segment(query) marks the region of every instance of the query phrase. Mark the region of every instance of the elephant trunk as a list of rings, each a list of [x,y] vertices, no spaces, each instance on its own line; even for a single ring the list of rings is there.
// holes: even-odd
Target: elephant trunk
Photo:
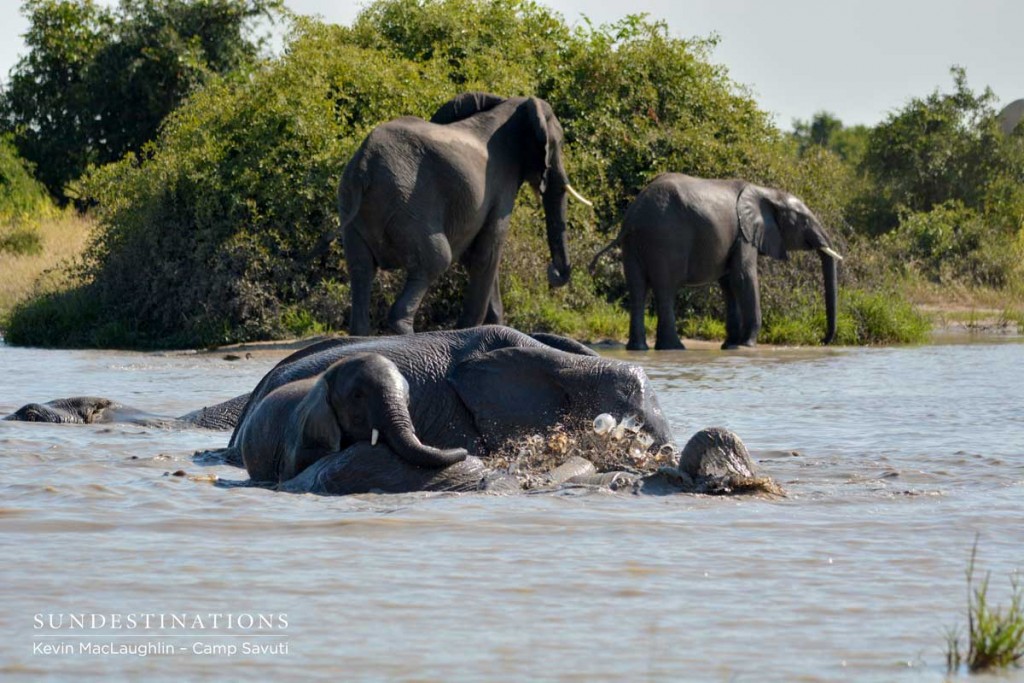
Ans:
[[[566,226],[567,200],[566,183],[557,181],[553,178],[543,194],[548,244],[551,256],[551,263],[548,269],[548,282],[551,287],[560,287],[565,285],[569,282],[571,269],[568,256],[566,236]]]
[[[822,249],[819,253],[821,259],[823,276],[826,314],[826,333],[821,343],[828,345],[834,340],[836,333],[837,303],[837,258]]]
[[[374,432],[379,428],[386,443],[398,456],[408,463],[419,467],[437,469],[444,468],[465,460],[468,454],[465,449],[440,449],[425,445],[416,436],[406,403],[394,395],[385,395],[378,398],[379,403],[374,408],[371,419]],[[370,437],[375,443],[376,433]]]

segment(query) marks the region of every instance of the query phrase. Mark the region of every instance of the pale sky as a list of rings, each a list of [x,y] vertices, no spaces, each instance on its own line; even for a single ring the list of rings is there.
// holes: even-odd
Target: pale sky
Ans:
[[[808,119],[819,110],[831,111],[847,124],[876,124],[915,96],[925,96],[937,88],[947,91],[953,86],[948,69],[954,64],[966,67],[969,85],[976,91],[990,85],[1003,105],[1024,96],[1024,0],[783,0],[631,0],[621,3],[574,0],[539,0],[576,24],[584,14],[597,24],[617,20],[625,14],[642,12],[666,21],[672,34],[679,37],[718,35],[721,39],[711,59],[726,66],[735,81],[749,86],[762,108],[774,113],[777,125],[788,131],[794,118]],[[28,25],[19,13],[20,0],[0,0],[0,74],[4,79],[24,49],[21,35]],[[349,24],[365,3],[334,0],[285,0],[295,13],[320,15],[329,22]]]

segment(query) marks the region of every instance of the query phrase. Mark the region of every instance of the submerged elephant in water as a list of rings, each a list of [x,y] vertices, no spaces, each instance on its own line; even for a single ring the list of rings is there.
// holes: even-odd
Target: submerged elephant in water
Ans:
[[[8,421],[39,422],[69,424],[125,423],[164,428],[203,428],[219,430],[234,429],[250,395],[245,394],[213,406],[201,408],[178,417],[163,416],[151,413],[105,398],[84,396],[58,399],[44,403],[29,403],[2,419]]]
[[[603,412],[629,419],[635,431],[643,436],[642,447],[654,452],[673,438],[645,372],[638,366],[603,358],[572,340],[552,335],[526,335],[507,327],[487,326],[465,330],[394,337],[329,339],[293,353],[267,373],[251,394],[177,418],[160,418],[101,399],[67,399],[51,402],[46,410],[28,405],[7,419],[45,419],[68,422],[157,420],[182,425],[222,427],[229,422],[236,424],[228,447],[218,454],[229,462],[244,464],[252,481],[286,490],[336,494],[372,491],[399,492],[422,490],[520,490],[520,482],[496,465],[493,457],[511,444],[562,425],[564,435],[593,434],[593,418]],[[613,472],[599,473],[581,458],[568,458],[543,474],[542,484],[632,485],[648,490],[699,490],[697,479],[674,468],[641,478]]]
[[[777,495],[784,493],[772,479],[760,475],[745,446],[737,435],[723,428],[709,428],[697,432],[685,446],[677,461],[648,472],[624,471],[598,472],[591,462],[581,456],[573,456],[552,470],[540,473],[531,486],[534,490],[547,490],[569,486],[591,486],[638,493],[661,495],[681,492],[698,493],[763,493]],[[324,495],[342,495],[366,493],[403,493],[423,491],[514,493],[524,490],[522,477],[504,470],[490,467],[487,460],[472,456],[442,469],[426,469],[411,465],[386,447],[360,442],[343,450],[322,457],[294,477],[280,484],[277,490]]]
[[[331,339],[301,350],[282,360],[256,387],[231,440],[228,456],[240,457],[253,480],[284,484],[323,458],[361,443],[383,441],[388,451],[415,468],[439,469],[459,464],[471,455],[487,458],[513,440],[550,429],[558,423],[574,428],[590,424],[598,413],[636,416],[649,436],[652,448],[672,442],[672,435],[645,372],[637,366],[603,358],[571,340],[549,335],[532,337],[507,327],[486,326],[464,330],[426,333],[400,337]]]

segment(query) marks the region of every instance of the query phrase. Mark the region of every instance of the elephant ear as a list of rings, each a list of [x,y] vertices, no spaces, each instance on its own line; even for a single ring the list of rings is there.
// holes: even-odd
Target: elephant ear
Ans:
[[[504,102],[504,98],[492,94],[480,92],[468,92],[458,95],[439,107],[430,120],[431,123],[442,124],[448,124],[468,118],[478,113],[489,110]]]
[[[498,447],[509,439],[553,425],[565,412],[569,404],[569,397],[564,387],[558,380],[558,372],[564,366],[553,357],[560,352],[551,349],[514,347],[499,349],[475,356],[458,364],[449,375],[448,379],[473,417],[479,432],[484,435],[488,447]]]
[[[533,130],[537,144],[537,153],[539,157],[535,167],[540,171],[540,179],[537,187],[542,194],[546,191],[551,158],[550,151],[551,139],[547,119],[540,98],[530,98],[522,105],[525,109],[529,127]]]
[[[766,194],[763,188],[748,183],[741,192],[737,201],[737,212],[740,231],[744,240],[753,245],[759,253],[783,260],[787,260],[787,254],[783,241],[773,202]]]

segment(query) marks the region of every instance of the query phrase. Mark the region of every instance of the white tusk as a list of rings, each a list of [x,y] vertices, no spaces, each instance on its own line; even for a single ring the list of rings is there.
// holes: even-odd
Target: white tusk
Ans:
[[[576,199],[582,203],[589,207],[593,207],[593,203],[585,198],[576,191],[572,186],[567,183],[565,186],[567,191]]]
[[[820,251],[839,261],[843,261],[843,257],[836,251],[829,247],[821,247]]]
[[[371,430],[371,446],[376,446],[378,441],[379,435],[379,431],[375,428]]]

